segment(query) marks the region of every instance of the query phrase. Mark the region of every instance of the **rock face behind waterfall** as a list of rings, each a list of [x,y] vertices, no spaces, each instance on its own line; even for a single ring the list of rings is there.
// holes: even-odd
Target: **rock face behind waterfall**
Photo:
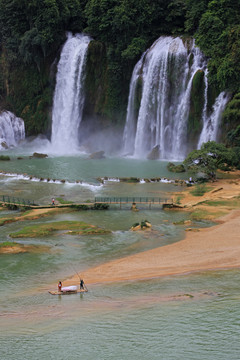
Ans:
[[[160,37],[143,55],[135,67],[133,72],[130,86],[126,121],[123,138],[124,146],[123,153],[132,154],[136,157],[146,157],[159,144],[159,152],[162,159],[169,159],[182,160],[187,153],[204,141],[217,140],[217,131],[211,129],[217,126],[216,116],[220,116],[224,106],[218,111],[214,108],[207,113],[208,86],[207,77],[207,61],[199,49],[195,47],[193,38],[184,41],[180,38],[166,37]],[[204,131],[203,136],[200,135]]]
[[[2,150],[10,147],[15,146],[19,143],[19,141],[25,138],[25,130],[24,121],[20,118],[17,117],[12,113],[8,111],[3,111],[5,112],[0,113],[0,150]]]

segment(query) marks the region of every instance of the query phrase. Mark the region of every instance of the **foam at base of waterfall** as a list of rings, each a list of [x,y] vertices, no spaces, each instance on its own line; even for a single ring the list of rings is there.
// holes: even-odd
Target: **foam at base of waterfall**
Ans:
[[[8,111],[3,111],[0,115],[0,150],[7,149],[7,148],[16,146],[21,140],[25,138],[25,130],[24,121],[20,118],[17,117],[12,113]]]

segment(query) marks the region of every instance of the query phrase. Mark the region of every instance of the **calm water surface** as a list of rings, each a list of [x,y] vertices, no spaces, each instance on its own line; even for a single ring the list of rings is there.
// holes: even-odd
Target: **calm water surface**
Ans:
[[[30,222],[12,223],[1,227],[0,242],[8,240],[10,234],[28,225],[47,221],[80,220],[110,229],[113,233],[102,236],[68,236],[59,233],[43,238],[16,239],[20,243],[43,246],[42,250],[34,253],[7,255],[0,255],[0,333],[1,359],[81,359],[146,359],[150,360],[155,359],[240,360],[239,336],[240,326],[240,270],[208,272],[115,284],[91,285],[87,294],[57,297],[48,294],[48,290],[56,287],[58,281],[88,268],[110,260],[179,241],[184,237],[184,226],[174,226],[173,222],[189,218],[187,213],[175,212],[165,212],[160,209],[150,210],[145,208],[136,213],[116,207],[110,211],[97,211],[66,213]],[[26,153],[24,160],[17,160],[18,154],[12,154],[16,157],[9,163],[1,162],[0,170],[21,174],[25,173],[37,177],[63,179],[70,181],[83,180],[84,185],[56,184],[25,180],[19,177],[0,176],[0,195],[7,194],[35,200],[39,203],[49,203],[52,196],[59,197],[74,201],[92,199],[96,196],[107,195],[111,196],[128,195],[170,196],[168,192],[180,190],[176,186],[162,183],[140,184],[107,183],[101,186],[95,178],[102,176],[172,177],[166,170],[165,163],[127,159],[106,159],[102,161],[91,161],[83,157],[38,159],[34,160],[28,159]],[[151,222],[153,231],[149,233],[134,233],[129,231],[132,224],[147,219]],[[212,225],[205,223],[194,223],[195,227]],[[9,211],[3,211],[0,216],[5,217],[9,216]]]

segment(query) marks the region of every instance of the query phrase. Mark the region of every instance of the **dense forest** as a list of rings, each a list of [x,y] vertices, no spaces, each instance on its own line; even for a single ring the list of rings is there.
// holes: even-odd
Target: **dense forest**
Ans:
[[[89,34],[93,39],[89,47],[88,63],[89,73],[86,79],[86,90],[88,95],[89,107],[93,107],[95,114],[105,121],[121,124],[125,117],[130,78],[134,66],[143,52],[161,35],[195,37],[196,43],[209,59],[209,82],[215,90],[216,94],[223,90],[231,92],[231,99],[223,115],[223,126],[225,133],[225,140],[238,145],[240,128],[240,0],[73,0],[0,0],[0,109],[8,109],[24,119],[27,135],[49,132],[50,126],[50,114],[55,81],[56,65],[67,31]]]

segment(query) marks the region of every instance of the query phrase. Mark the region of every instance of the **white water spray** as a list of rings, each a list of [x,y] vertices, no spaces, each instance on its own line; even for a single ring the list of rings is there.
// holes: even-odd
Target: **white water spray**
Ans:
[[[83,88],[85,76],[85,66],[87,51],[90,40],[88,36],[81,34],[73,35],[69,32],[67,40],[64,45],[62,50],[57,72],[56,85],[53,104],[52,125],[52,137],[51,141],[54,152],[62,154],[69,153],[73,153],[77,151],[79,147],[79,128],[82,118],[82,114],[84,102],[84,93]]]
[[[0,114],[0,150],[2,150],[13,146],[17,146],[17,145],[20,141],[21,140],[25,138],[25,130],[24,121],[20,118],[17,117],[12,113],[8,111],[5,111]]]
[[[217,141],[218,136],[219,124],[221,119],[222,113],[226,105],[229,100],[229,96],[224,92],[221,92],[217,98],[213,107],[213,111],[211,115],[209,117],[205,116],[204,121],[202,132],[201,132],[198,144],[198,149],[200,149],[201,145],[206,142],[211,141]]]
[[[125,154],[132,154],[136,157],[145,157],[155,146],[159,146],[160,150],[160,155],[162,159],[170,159],[181,160],[186,156],[189,146],[187,136],[187,130],[190,106],[190,101],[193,78],[197,71],[204,71],[204,77],[205,86],[204,95],[204,103],[202,115],[202,127],[206,123],[207,115],[207,62],[200,50],[196,48],[193,41],[183,42],[181,38],[165,37],[160,37],[142,57],[135,67],[132,77],[130,87],[127,115],[123,138]],[[139,95],[139,85],[142,89],[139,111],[136,108],[136,99]],[[220,106],[220,109],[224,109],[225,103]],[[218,99],[221,103],[222,98]]]

